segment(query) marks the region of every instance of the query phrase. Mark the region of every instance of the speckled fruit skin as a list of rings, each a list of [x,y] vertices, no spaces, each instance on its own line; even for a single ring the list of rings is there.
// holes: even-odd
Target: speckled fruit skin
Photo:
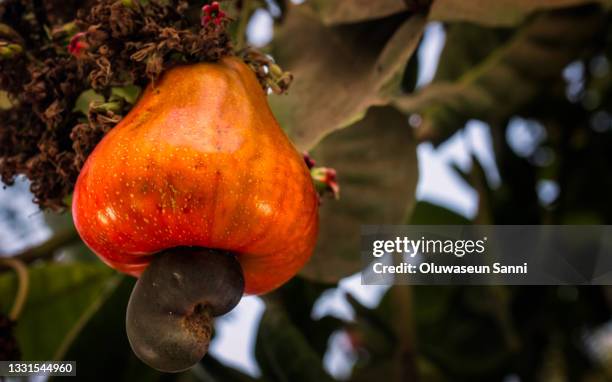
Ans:
[[[245,275],[245,294],[261,294],[276,288],[294,276],[312,255],[318,228],[318,198],[305,163],[282,130],[269,109],[266,96],[249,67],[237,58],[227,57],[216,63],[200,63],[170,69],[152,86],[148,87],[137,104],[123,120],[103,138],[85,163],[75,186],[72,209],[75,225],[84,242],[108,265],[120,271],[137,276],[144,270],[154,253],[174,247],[191,246],[227,250],[236,254]]]

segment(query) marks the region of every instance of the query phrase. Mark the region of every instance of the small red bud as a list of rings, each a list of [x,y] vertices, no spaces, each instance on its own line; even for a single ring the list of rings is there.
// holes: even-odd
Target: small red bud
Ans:
[[[337,174],[334,168],[319,167],[315,167],[311,169],[311,175],[314,182],[317,188],[322,195],[326,192],[331,192],[335,199],[339,199],[340,188],[337,179]]]
[[[308,153],[309,152],[303,152],[303,158],[309,170],[315,167],[316,163],[310,156]]]
[[[86,32],[79,32],[72,36],[68,45],[68,50],[70,54],[78,58],[82,53],[84,51],[89,47],[88,43],[85,40],[86,36]]]

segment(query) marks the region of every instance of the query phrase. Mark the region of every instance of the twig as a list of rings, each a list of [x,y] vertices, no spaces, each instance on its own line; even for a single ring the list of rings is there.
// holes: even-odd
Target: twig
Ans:
[[[396,381],[411,381],[416,382],[420,380],[418,369],[417,358],[415,332],[415,323],[413,317],[413,293],[411,285],[395,285],[390,289],[391,297],[398,311],[393,320],[393,324],[399,344],[396,352],[394,356],[395,363],[394,376]]]
[[[51,258],[59,248],[71,243],[78,239],[78,233],[73,229],[67,229],[69,230],[64,230],[57,233],[47,241],[35,247],[29,248],[22,252],[12,256],[8,255],[2,256],[6,259],[15,259],[25,264],[29,264],[37,260],[46,259]],[[0,271],[11,269],[8,265],[0,262]]]
[[[18,287],[13,306],[9,314],[9,318],[13,321],[17,320],[27,299],[29,287],[29,276],[27,268],[23,262],[18,259],[12,258],[0,258],[0,264],[6,267],[9,267],[16,272],[18,279]]]
[[[244,48],[246,43],[245,41],[246,37],[246,28],[249,20],[249,16],[251,11],[252,6],[250,0],[243,0],[242,5],[240,12],[237,29],[236,36],[236,50],[238,51]]]

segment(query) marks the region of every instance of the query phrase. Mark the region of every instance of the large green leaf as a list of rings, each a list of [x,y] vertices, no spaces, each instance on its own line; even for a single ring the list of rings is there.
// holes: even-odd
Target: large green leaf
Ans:
[[[419,354],[427,358],[446,373],[450,380],[471,381],[488,381],[501,380],[508,372],[507,368],[512,352],[516,350],[512,330],[504,323],[508,318],[505,303],[496,296],[498,287],[425,286],[413,286],[414,310],[413,315],[415,323],[417,346]]]
[[[396,98],[393,103],[404,112],[423,114],[423,123],[417,131],[420,139],[428,139],[438,142],[444,140],[471,118],[481,119],[493,123],[503,120],[537,97],[549,90],[552,83],[562,81],[560,73],[567,64],[579,57],[603,26],[604,16],[595,6],[577,9],[558,11],[538,16],[517,30],[510,38],[506,38],[504,32],[460,24],[449,29],[447,43],[440,59],[439,75],[432,83],[416,93]],[[451,68],[455,63],[455,55],[462,57],[463,72]],[[471,60],[465,56],[471,52],[475,52]],[[492,49],[497,38],[501,43]],[[484,48],[473,49],[482,43]]]
[[[65,351],[61,358],[76,361],[78,369],[78,376],[89,381],[106,381],[110,380],[121,381],[137,380],[142,381],[155,381],[160,379],[162,374],[150,368],[137,359],[131,350],[125,330],[125,313],[127,304],[135,279],[123,276],[117,286],[101,305],[94,316],[85,324],[79,334]]]
[[[305,4],[327,25],[356,22],[385,17],[400,12],[408,10],[408,0],[380,0],[376,1],[368,0],[310,0]]]
[[[358,0],[310,0],[305,4],[325,25],[333,25],[358,22],[385,17],[401,12],[416,11],[427,8],[427,3],[431,3],[429,15],[429,20],[448,22],[468,22],[487,26],[508,27],[517,25],[524,21],[529,15],[538,12],[596,3],[608,9],[612,4],[611,0],[499,0],[495,1],[483,0],[382,0],[378,1]]]
[[[597,2],[607,7],[611,5],[611,0],[493,0],[434,0],[430,10],[430,19],[448,22],[465,21],[491,26],[511,26],[516,25],[523,21],[528,15],[534,12],[594,3]]]
[[[406,116],[391,107],[374,107],[369,110],[365,118],[352,126],[333,133],[324,139],[312,153],[314,159],[337,170],[341,189],[340,200],[324,200],[320,210],[320,229],[317,247],[310,261],[301,272],[303,276],[323,282],[335,282],[360,270],[361,266],[360,249],[360,225],[365,224],[398,224],[404,221],[414,203],[415,191],[418,178],[418,169],[416,155],[416,146]]]
[[[25,360],[53,360],[69,342],[76,337],[83,326],[94,313],[117,284],[119,276],[109,268],[99,263],[74,263],[72,264],[48,264],[30,268],[29,273],[30,288],[28,298],[17,324],[15,334]],[[0,275],[0,308],[4,311],[8,311],[17,286],[17,278],[9,272]]]
[[[313,308],[324,292],[337,285],[331,284],[322,284],[310,281],[300,277],[295,277],[280,288],[273,292],[273,297],[283,304],[286,313],[289,318],[300,330],[312,348],[322,359],[327,349],[330,335],[343,326],[343,322],[339,318],[328,315],[314,320],[312,316]],[[301,301],[297,305],[295,301]]]
[[[531,13],[588,4],[598,3],[607,8],[612,4],[610,0],[478,0],[380,0],[376,1],[366,0],[309,0],[306,5],[325,25],[334,25],[346,23],[351,23],[380,18],[403,12],[413,12],[425,9],[430,4],[429,19],[434,21],[455,22],[467,22],[490,26],[510,27],[522,23]]]
[[[314,381],[329,382],[333,380],[324,370],[320,359],[316,352],[312,349],[303,335],[289,319],[282,305],[271,298],[266,298],[266,309],[260,321],[256,344],[255,355],[264,377],[268,381],[280,382],[289,381],[299,382]]]
[[[434,82],[452,82],[460,80],[462,76],[487,59],[493,54],[514,35],[517,29],[503,28],[487,28],[476,24],[464,23],[453,23],[445,26],[445,42],[435,74]]]
[[[300,6],[291,8],[283,25],[277,30],[271,53],[281,66],[294,74],[295,79],[287,95],[272,95],[269,101],[277,118],[296,144],[302,150],[307,150],[330,131],[349,125],[362,117],[368,106],[386,102],[388,94],[398,89],[403,70],[419,41],[426,20],[421,16],[413,16],[407,19],[405,15],[397,15],[380,20],[363,23],[331,27],[327,27],[318,19]]]

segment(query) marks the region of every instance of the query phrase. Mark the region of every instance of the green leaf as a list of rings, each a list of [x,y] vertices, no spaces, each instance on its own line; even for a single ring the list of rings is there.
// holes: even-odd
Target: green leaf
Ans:
[[[390,107],[375,107],[370,109],[364,119],[352,126],[331,134],[322,141],[310,155],[321,165],[336,168],[340,185],[340,200],[324,200],[320,210],[320,226],[318,242],[314,255],[301,272],[302,276],[322,282],[335,282],[360,270],[361,266],[360,247],[360,226],[364,224],[398,224],[404,221],[409,214],[414,202],[418,173],[416,145],[405,115]]]
[[[258,332],[255,351],[255,356],[265,379],[271,381],[286,381],[299,382],[314,381],[329,382],[334,381],[324,370],[318,355],[310,346],[300,331],[288,318],[282,306],[270,298],[266,298],[266,309],[261,319]]]
[[[307,12],[301,6],[291,8],[283,25],[277,32],[272,49],[272,54],[283,69],[291,71],[295,78],[287,95],[270,95],[270,104],[281,125],[288,133],[300,150],[307,150],[328,133],[336,129],[347,126],[363,117],[366,109],[371,105],[385,103],[388,97],[399,89],[399,80],[406,64],[418,44],[425,22],[424,17],[414,16],[407,19],[405,15],[397,15],[376,21],[332,27],[324,26],[320,20]]]
[[[451,82],[459,80],[464,75],[491,56],[516,33],[516,29],[498,28],[487,28],[479,25],[466,23],[453,23],[445,27],[445,43],[434,78],[434,82]]]
[[[203,373],[199,373],[200,370],[195,371],[194,374],[205,374],[208,378],[207,379],[199,378],[199,380],[210,380],[218,382],[228,381],[235,382],[252,382],[263,381],[260,379],[251,377],[237,370],[227,366],[222,363],[209,354],[204,357],[200,363]],[[179,382],[183,382],[182,378]]]
[[[85,324],[79,334],[66,350],[65,354],[61,358],[67,360],[73,360],[77,362],[79,378],[90,381],[106,381],[110,380],[123,381],[137,380],[142,381],[156,381],[161,379],[162,374],[142,363],[133,353],[130,347],[125,330],[125,314],[128,300],[135,281],[132,277],[118,276],[117,287],[110,293],[97,310],[96,314]]]
[[[500,380],[508,371],[508,365],[513,351],[517,351],[512,335],[504,321],[510,318],[495,314],[494,310],[504,310],[503,302],[495,297],[495,287],[423,286],[413,286],[417,346],[420,354],[428,359],[446,373],[449,380],[482,381]],[[475,337],[487,340],[475,341]]]
[[[416,93],[396,98],[393,103],[404,112],[422,114],[423,122],[417,131],[420,139],[430,139],[438,144],[464,125],[467,120],[473,118],[495,123],[515,114],[532,100],[550,90],[553,84],[562,82],[561,73],[565,66],[580,56],[589,45],[595,43],[593,38],[600,30],[604,22],[603,13],[593,7],[547,13],[535,18],[520,28],[508,39],[503,32],[462,24],[452,26],[448,32],[448,41],[441,56],[436,78],[432,83]],[[460,57],[458,68],[453,68],[456,56]],[[495,47],[495,40],[500,41]]]
[[[608,0],[499,0],[492,1],[485,0],[434,0],[430,10],[430,19],[448,22],[455,22],[460,21],[476,23],[489,26],[514,26],[525,20],[528,15],[537,11],[544,11],[553,9],[590,4],[597,2],[606,7],[610,6],[612,2]]]
[[[285,306],[285,311],[290,320],[297,326],[305,337],[312,348],[322,359],[327,349],[330,335],[335,331],[340,329],[344,324],[341,320],[332,316],[325,316],[319,319],[313,319],[312,314],[313,308],[315,304],[324,292],[336,286],[333,284],[322,284],[306,280],[301,277],[295,277],[280,288],[274,291],[272,295]],[[297,305],[295,301],[301,301]]]
[[[471,221],[464,217],[443,207],[424,201],[419,201],[415,206],[408,223],[412,225],[434,225],[438,224],[449,225],[464,225],[471,224]]]
[[[433,21],[454,22],[468,22],[492,27],[511,27],[519,24],[533,13],[596,3],[608,9],[612,4],[611,0],[499,0],[495,1],[481,0],[436,0],[431,2],[429,14],[429,19]],[[377,1],[359,0],[310,0],[304,5],[326,25],[333,25],[359,22],[372,19],[378,19],[402,12],[414,11],[426,7],[427,0],[381,0]]]
[[[29,268],[30,288],[28,298],[17,324],[15,334],[25,360],[51,360],[75,337],[86,322],[102,303],[108,294],[117,284],[118,277],[114,271],[102,264],[82,263],[72,264],[50,264]],[[17,286],[16,277],[11,273],[5,273],[0,276],[0,306],[3,311],[8,311]]]
[[[89,112],[90,105],[92,102],[96,102],[103,103],[105,100],[104,96],[98,93],[94,89],[90,89],[81,93],[75,102],[75,105],[73,109],[74,112],[80,112],[84,115],[87,116]]]
[[[135,104],[141,92],[141,88],[136,85],[128,85],[121,87],[115,87],[111,88],[111,96],[110,100],[121,99],[130,104]]]
[[[404,11],[408,9],[406,0],[380,0],[376,1],[366,0],[311,0],[305,3],[326,25],[357,22],[372,19],[380,18]]]

